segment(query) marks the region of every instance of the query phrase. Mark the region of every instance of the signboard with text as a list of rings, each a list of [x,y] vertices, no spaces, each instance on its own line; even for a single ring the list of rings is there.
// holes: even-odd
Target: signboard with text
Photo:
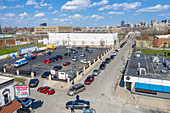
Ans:
[[[29,92],[29,88],[26,84],[25,86],[15,86],[15,93],[17,97],[22,98],[28,97],[30,93]]]

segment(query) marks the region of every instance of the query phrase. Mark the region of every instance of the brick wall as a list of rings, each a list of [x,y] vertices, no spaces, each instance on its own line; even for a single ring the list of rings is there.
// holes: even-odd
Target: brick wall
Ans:
[[[164,45],[161,43],[166,42],[168,43],[167,47],[169,47],[170,45],[170,38],[161,38],[159,39],[154,39],[153,43],[154,41],[153,45],[158,47],[162,47]]]

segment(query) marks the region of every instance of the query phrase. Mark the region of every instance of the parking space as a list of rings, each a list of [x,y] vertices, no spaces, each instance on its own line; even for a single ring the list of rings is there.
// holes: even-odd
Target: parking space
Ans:
[[[55,65],[60,65],[64,67],[59,71],[64,71],[76,69],[83,68],[84,64],[79,62],[81,61],[80,60],[85,59],[89,60],[87,61],[91,61],[93,60],[98,56],[102,54],[108,48],[89,48],[93,50],[92,54],[87,51],[86,52],[86,48],[79,49],[75,47],[76,48],[72,48],[75,49],[79,52],[75,54],[71,54],[71,56],[64,56],[63,54],[67,52],[68,52],[68,48],[64,47],[58,47],[54,50],[53,50],[52,54],[47,56],[43,55],[40,55],[35,59],[27,62],[29,63],[25,65],[17,68],[16,69],[22,70],[26,70],[35,71],[38,77],[39,76],[43,73],[43,72],[52,70]],[[47,63],[41,63],[41,61],[52,57],[58,55],[63,55],[63,59],[61,60],[56,61],[51,63],[45,64]],[[16,60],[20,59],[23,57],[19,57],[15,59],[6,59],[0,60],[1,67],[2,66],[5,64],[14,64]],[[73,62],[72,59],[73,56],[78,56],[79,58],[79,60],[77,61]],[[71,62],[71,64],[67,66],[63,66],[63,64],[66,60],[67,61]],[[80,57],[81,52],[82,53],[84,53],[87,55],[84,57]]]

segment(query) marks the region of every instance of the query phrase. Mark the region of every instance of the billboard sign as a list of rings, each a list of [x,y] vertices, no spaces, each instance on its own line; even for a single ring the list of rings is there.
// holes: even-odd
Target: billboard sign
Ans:
[[[28,97],[30,95],[29,88],[26,84],[25,86],[15,86],[15,93],[17,97],[22,98]]]

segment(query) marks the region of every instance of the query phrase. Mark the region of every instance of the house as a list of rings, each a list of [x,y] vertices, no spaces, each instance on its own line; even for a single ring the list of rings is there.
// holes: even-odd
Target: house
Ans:
[[[15,99],[14,94],[14,86],[13,88],[14,79],[12,78],[0,76],[0,98],[1,96],[0,101],[0,113],[17,113],[17,110],[23,106]]]
[[[154,37],[153,46],[160,47],[164,47],[162,46],[169,47],[170,45],[170,34],[166,35],[157,35]]]
[[[142,47],[147,48],[152,47],[154,38],[153,36],[136,36],[136,47],[139,48],[144,48]]]

